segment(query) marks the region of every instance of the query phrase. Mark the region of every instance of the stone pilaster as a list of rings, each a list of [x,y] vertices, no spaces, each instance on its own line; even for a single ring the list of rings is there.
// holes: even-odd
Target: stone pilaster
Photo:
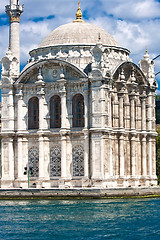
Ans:
[[[111,101],[111,92],[109,92],[108,95],[108,127],[111,128],[114,126],[114,106],[112,102]]]
[[[147,153],[148,159],[147,157],[148,163],[147,162],[148,171],[147,172],[149,176],[152,176],[152,171],[153,173],[152,166],[152,140],[151,136],[148,136],[147,141],[148,145],[147,143]]]
[[[67,175],[67,168],[66,155],[67,151],[66,144],[67,137],[66,139],[66,132],[62,130],[60,133],[61,133],[61,151],[62,149],[61,154],[61,177],[62,179],[66,179]]]
[[[13,187],[13,182],[15,174],[14,167],[14,154],[13,143],[13,139],[11,138],[4,138],[6,139],[2,139],[2,170],[1,187],[4,188],[8,188]]]
[[[39,136],[39,177],[40,179],[44,179],[44,137],[43,136]]]
[[[11,89],[9,90],[8,99],[8,110],[9,114],[8,112],[9,116],[9,131],[14,131],[14,106],[13,93],[13,89]]]
[[[131,144],[130,143],[131,148],[131,152],[130,150],[131,156],[130,155],[131,160],[131,173],[132,177],[135,177],[136,175],[136,155],[135,140],[135,134],[131,134],[131,140],[130,138]]]
[[[88,103],[89,105],[88,96],[88,91],[85,91],[84,98],[84,122],[85,120],[84,124],[84,128],[87,129],[88,129],[88,120],[89,122],[88,115],[89,115],[88,110]]]
[[[101,109],[101,128],[104,128],[105,126],[105,120],[106,116],[105,111],[105,85],[103,84],[100,89],[100,95]]]
[[[112,145],[112,135],[109,135],[108,139],[109,149],[109,167],[110,171],[109,169],[109,174],[112,178],[113,174],[113,160]]]
[[[23,121],[24,116],[23,109],[23,103],[24,105],[23,97],[23,93],[22,89],[20,89],[18,94],[16,95],[17,97],[17,128],[18,132],[22,132],[20,131],[24,130]]]
[[[135,113],[135,98],[136,97],[132,96],[130,98],[130,118],[131,116],[130,122],[130,126],[131,130],[134,130],[135,128],[135,116],[136,118]]]
[[[152,95],[151,91],[148,95],[148,104],[147,108],[148,108],[147,115],[147,119],[148,125],[147,123],[148,127],[147,130],[152,131],[152,113],[153,109],[152,102]]]
[[[61,127],[62,129],[66,129],[66,127],[69,127],[68,117],[67,110],[67,104],[66,100],[67,102],[66,95],[67,97],[66,89],[66,85],[67,81],[63,78],[62,78],[59,80],[58,81],[60,84],[60,90],[59,92],[61,96]]]
[[[142,118],[141,127],[142,131],[146,131],[146,96],[142,96],[141,99],[141,108]]]
[[[156,137],[152,138],[152,176],[156,177],[156,142],[155,138]]]
[[[124,98],[123,94],[121,94],[123,95],[119,94],[119,128],[121,128],[121,130],[124,126],[124,118],[123,114],[124,116],[123,111],[123,100],[124,102],[123,96]]]
[[[23,145],[22,138],[23,137],[18,137],[17,144],[17,153],[18,157],[17,162],[18,160],[17,164],[18,162],[18,179],[22,179],[24,176],[23,172],[24,174],[23,161],[23,148],[22,143]]]
[[[87,130],[83,130],[84,136],[84,176],[87,180],[89,177],[89,131]]]
[[[37,86],[37,94],[39,97],[39,131],[43,131],[44,129],[44,109],[45,93],[44,89],[45,85],[45,82],[43,81],[42,70],[42,66],[39,67],[39,72],[37,77],[37,81],[35,83]]]
[[[124,177],[125,162],[124,161],[124,137],[122,133],[119,137],[119,153],[120,167],[120,177]]]
[[[141,145],[142,150],[141,148],[142,155],[141,157],[142,161],[142,176],[144,176],[144,178],[147,174],[147,169],[146,154],[146,134],[142,134]]]

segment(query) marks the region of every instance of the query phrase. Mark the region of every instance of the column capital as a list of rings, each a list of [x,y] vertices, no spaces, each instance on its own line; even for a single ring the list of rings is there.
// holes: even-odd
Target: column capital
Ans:
[[[70,130],[64,129],[60,130],[59,132],[62,138],[63,137],[67,137],[65,136],[70,134]]]
[[[136,96],[135,92],[134,94],[132,93],[133,94],[129,94],[130,101],[131,100],[135,100]]]
[[[119,93],[118,91],[118,98],[124,98],[124,91],[120,91]]]
[[[147,96],[144,94],[139,96],[141,97],[140,98],[141,102],[147,101],[146,100]]]

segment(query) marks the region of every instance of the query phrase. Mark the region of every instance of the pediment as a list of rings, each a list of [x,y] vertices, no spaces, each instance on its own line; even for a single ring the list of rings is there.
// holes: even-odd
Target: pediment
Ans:
[[[134,69],[134,74],[136,79],[136,83],[139,85],[147,85],[149,84],[148,81],[147,81],[145,76],[141,70],[138,66],[131,62],[126,62],[122,63],[120,66],[119,65],[116,69],[113,75],[113,79],[115,83],[116,81],[120,80],[121,69],[122,70],[123,68],[126,83],[130,83],[131,81],[132,70]]]
[[[77,69],[73,66],[70,64],[65,64],[61,62],[55,61],[45,61],[44,63],[42,62],[38,64],[38,63],[26,70],[20,77],[17,82],[17,83],[21,82],[22,83],[34,84],[37,80],[38,75],[39,71],[39,67],[41,67],[42,71],[42,75],[44,83],[45,82],[55,82],[60,79],[60,75],[63,74],[64,74],[66,80],[71,81],[76,81],[80,79],[86,77],[83,75],[87,75],[84,73],[80,71],[82,70]]]

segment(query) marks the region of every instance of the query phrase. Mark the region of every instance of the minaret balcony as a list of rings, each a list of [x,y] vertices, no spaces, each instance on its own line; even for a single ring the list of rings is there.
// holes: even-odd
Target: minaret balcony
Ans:
[[[10,17],[15,16],[19,16],[23,13],[24,7],[23,5],[7,5],[6,7],[5,5],[5,10],[8,16]]]

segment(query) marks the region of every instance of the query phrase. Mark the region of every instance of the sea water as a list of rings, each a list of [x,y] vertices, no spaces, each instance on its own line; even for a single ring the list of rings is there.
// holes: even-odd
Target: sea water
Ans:
[[[47,200],[41,201],[37,200],[23,201],[0,201],[0,240],[21,240],[26,239],[45,240],[49,239],[62,240],[80,240],[84,239],[91,240],[112,239],[125,240],[146,240],[155,239],[160,240],[160,198],[154,199],[128,199],[106,200]]]

